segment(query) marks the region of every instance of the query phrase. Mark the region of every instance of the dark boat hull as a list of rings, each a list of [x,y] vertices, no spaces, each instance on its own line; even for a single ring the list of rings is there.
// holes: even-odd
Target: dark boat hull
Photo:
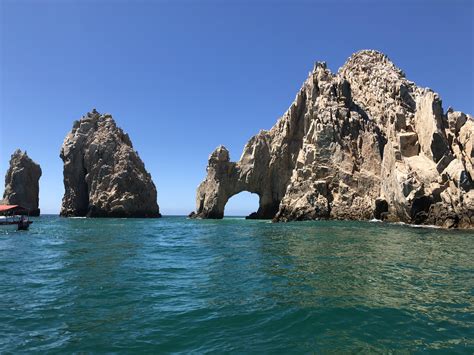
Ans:
[[[0,230],[28,230],[30,225],[34,222],[30,221],[22,222],[20,221],[4,221],[0,222]]]

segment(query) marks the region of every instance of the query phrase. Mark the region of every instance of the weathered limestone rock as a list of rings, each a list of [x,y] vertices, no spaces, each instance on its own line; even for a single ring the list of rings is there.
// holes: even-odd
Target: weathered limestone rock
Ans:
[[[40,212],[39,205],[39,180],[42,174],[40,166],[31,159],[26,153],[18,149],[11,155],[10,166],[5,177],[5,187],[2,204],[20,205],[29,210],[29,216],[39,216]]]
[[[414,121],[415,129],[418,135],[422,151],[424,152],[426,156],[437,162],[441,159],[443,155],[449,151],[446,135],[443,130],[447,125],[447,120],[443,113],[441,101],[436,93],[426,90],[417,98],[417,106]]]
[[[445,114],[438,95],[429,89],[420,88],[405,78],[404,74],[382,53],[371,50],[363,50],[351,56],[335,75],[328,70],[325,63],[317,63],[288,110],[269,131],[261,131],[248,142],[239,161],[231,163],[228,152],[222,145],[210,156],[206,179],[198,186],[195,218],[222,218],[226,202],[232,196],[244,190],[258,194],[260,198],[259,210],[251,218],[272,218],[276,221],[316,219],[369,219],[373,217],[410,223],[425,223],[451,227],[471,228],[474,224],[473,203],[474,119],[470,116],[450,109]]]
[[[133,147],[129,137],[123,130],[117,127],[115,122],[110,114],[99,114],[95,109],[74,123],[73,128],[66,137],[62,146],[60,156],[64,163],[64,182],[65,190],[60,215],[65,216],[114,217],[160,217],[156,188],[142,161]]]
[[[418,138],[416,133],[412,132],[408,132],[404,133],[400,133],[399,136],[399,144],[401,155],[405,157],[409,157],[414,156],[419,154],[420,147],[418,143]]]

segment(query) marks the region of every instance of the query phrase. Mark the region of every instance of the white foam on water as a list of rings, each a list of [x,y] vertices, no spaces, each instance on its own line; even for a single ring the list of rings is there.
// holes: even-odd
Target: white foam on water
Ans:
[[[389,224],[396,225],[400,225],[409,227],[414,228],[421,228],[438,229],[442,229],[444,228],[439,226],[433,225],[424,225],[410,224],[403,222],[393,222]]]

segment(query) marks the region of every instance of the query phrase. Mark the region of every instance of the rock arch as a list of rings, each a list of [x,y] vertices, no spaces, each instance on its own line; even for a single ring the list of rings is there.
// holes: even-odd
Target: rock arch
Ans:
[[[371,50],[363,50],[350,57],[337,73],[331,73],[324,62],[317,62],[288,110],[269,131],[262,131],[248,141],[239,162],[231,162],[226,147],[220,146],[210,156],[205,180],[198,186],[195,211],[191,215],[198,218],[222,218],[225,205],[230,197],[242,191],[254,192],[260,196],[259,208],[254,218],[272,218],[277,221],[324,219],[341,219],[364,220],[375,216],[393,221],[442,225],[446,227],[472,228],[474,224],[474,144],[474,117],[450,109],[444,113],[439,95],[430,90],[418,87],[382,53]]]
[[[229,158],[229,152],[224,146],[220,146],[210,155],[207,169],[208,175],[198,188],[196,200],[196,213],[191,214],[195,217],[217,219],[223,218],[225,207],[230,198],[244,191],[254,193],[259,196],[259,207],[257,211],[251,214],[251,218],[268,219],[272,219],[278,210],[281,199],[283,198],[284,192],[278,189],[279,186],[269,181],[265,183],[268,179],[268,170],[258,167],[262,165],[268,166],[266,159],[255,161],[254,156],[248,150],[244,150],[242,157],[239,162],[231,162]],[[264,145],[258,145],[256,149],[262,153],[268,148]],[[260,154],[259,157],[265,156],[267,154]],[[274,183],[279,182],[274,179]],[[250,148],[248,144],[246,148]]]
[[[252,214],[251,218],[266,219],[273,219],[279,210],[280,203],[284,196],[294,168],[303,139],[305,120],[308,110],[306,97],[308,93],[303,88],[298,94],[294,102],[288,111],[270,131],[262,130],[248,141],[238,162],[231,162],[228,150],[223,146],[219,146],[209,157],[207,169],[207,178],[198,186],[196,201],[196,212],[191,213],[191,217],[216,219],[223,218],[225,206],[230,197],[243,191],[257,194],[259,198],[259,207],[257,212]]]

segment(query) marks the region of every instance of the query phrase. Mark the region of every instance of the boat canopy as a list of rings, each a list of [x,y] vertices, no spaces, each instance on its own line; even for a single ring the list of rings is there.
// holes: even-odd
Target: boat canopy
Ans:
[[[17,205],[0,205],[0,214],[11,213],[23,213],[28,211],[27,209],[21,206]]]

